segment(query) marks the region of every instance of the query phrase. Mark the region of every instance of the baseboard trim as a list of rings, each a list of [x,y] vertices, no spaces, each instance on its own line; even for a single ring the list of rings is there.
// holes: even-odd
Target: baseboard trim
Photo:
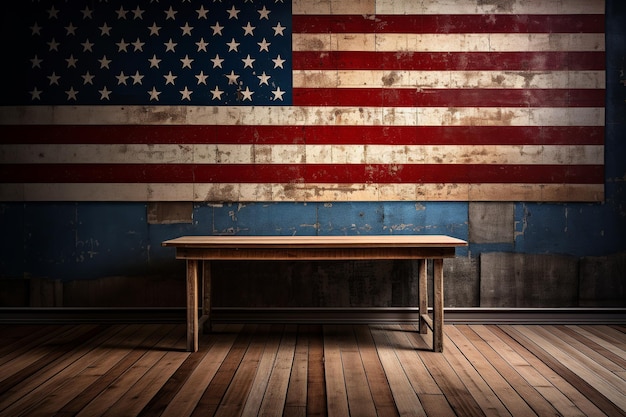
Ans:
[[[347,323],[353,324],[380,323],[405,323],[418,321],[419,312],[417,308],[405,307],[386,307],[384,308],[216,308],[213,312],[213,322],[220,323]],[[445,322],[449,324],[626,324],[626,308],[449,308],[444,309]],[[60,324],[83,323],[180,323],[186,321],[186,312],[184,308],[0,308],[0,324]]]

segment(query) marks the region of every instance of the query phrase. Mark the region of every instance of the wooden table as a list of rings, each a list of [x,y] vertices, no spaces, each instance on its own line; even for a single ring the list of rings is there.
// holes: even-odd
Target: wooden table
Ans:
[[[427,333],[427,327],[431,328],[433,335],[432,347],[435,352],[443,352],[443,259],[455,257],[455,248],[468,245],[466,241],[443,235],[386,235],[382,236],[185,236],[162,242],[163,246],[176,248],[176,258],[187,260],[186,284],[187,312],[187,350],[194,352],[198,350],[198,335],[201,322],[207,320],[210,327],[211,299],[211,286],[210,265],[205,265],[202,277],[203,298],[202,317],[198,318],[198,288],[200,263],[215,260],[259,261],[266,260],[386,260],[394,259],[418,260],[419,302],[419,329],[422,334]],[[427,311],[428,303],[426,259],[433,259],[434,290],[433,311],[432,321]]]

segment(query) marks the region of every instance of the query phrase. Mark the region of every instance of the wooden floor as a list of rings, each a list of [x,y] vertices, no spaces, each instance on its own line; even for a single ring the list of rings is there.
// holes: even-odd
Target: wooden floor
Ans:
[[[626,326],[445,325],[444,354],[431,352],[413,325],[326,325],[232,324],[216,326],[216,333],[202,336],[199,353],[185,353],[185,327],[181,324],[84,324],[78,325],[0,325],[0,416],[237,416],[241,415],[312,416],[569,416],[626,416]]]

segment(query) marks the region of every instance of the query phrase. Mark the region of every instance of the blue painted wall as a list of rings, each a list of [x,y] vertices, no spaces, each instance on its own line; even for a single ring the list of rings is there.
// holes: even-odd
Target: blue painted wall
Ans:
[[[8,203],[0,205],[0,225],[3,236],[0,246],[0,278],[32,276],[67,280],[122,275],[147,275],[180,269],[180,262],[173,260],[173,250],[160,247],[161,241],[184,234],[303,235],[400,234],[414,233],[447,234],[464,239],[469,239],[469,203],[404,202],[382,203],[331,203],[213,204],[194,204],[192,224],[150,225],[146,218],[146,204],[140,203]],[[514,208],[515,218],[515,240],[506,244],[470,244],[469,248],[458,251],[458,255],[475,258],[483,252],[503,251],[533,254],[563,254],[578,257],[610,255],[626,252],[626,1],[608,0],[606,17],[607,29],[607,96],[606,119],[606,201],[601,204],[546,204],[516,203]]]

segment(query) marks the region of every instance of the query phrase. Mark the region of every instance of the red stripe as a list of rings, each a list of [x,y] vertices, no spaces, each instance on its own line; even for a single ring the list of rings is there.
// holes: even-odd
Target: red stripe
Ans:
[[[81,126],[35,125],[12,126],[4,125],[0,127],[0,144],[221,144],[349,144],[430,145],[459,144],[472,145],[507,144],[511,145],[534,144],[556,145],[560,144],[583,145],[602,145],[604,141],[604,126],[579,126],[561,127],[539,126],[390,126],[198,126],[162,126],[140,125]]]
[[[346,89],[298,88],[293,90],[293,104],[300,106],[323,106],[331,104],[337,106],[356,106],[431,107],[584,107],[603,107],[605,102],[605,91],[601,89],[479,89],[475,88],[459,89],[392,89],[388,88],[366,89],[358,88]]]
[[[434,126],[418,127],[404,126],[400,127],[382,126],[357,127],[349,126],[315,126],[306,128],[305,140],[307,144],[361,144],[420,145],[492,145],[500,144],[515,145],[530,144],[557,145],[561,144],[578,145],[602,145],[604,141],[604,127],[573,126],[569,127],[530,126],[526,127],[500,126]]]
[[[604,182],[604,166],[592,165],[571,166],[551,165],[507,165],[433,164],[403,165],[375,164],[281,165],[246,164],[240,165],[153,164],[33,164],[18,165],[0,165],[0,182],[11,183],[97,183],[101,182],[122,183],[273,183],[476,183],[566,183],[595,184]]]
[[[293,70],[305,70],[309,69],[320,70],[333,70],[337,69],[348,70],[378,70],[383,69],[388,71],[397,70],[439,70],[444,71],[461,70],[530,71],[601,70],[605,69],[605,52],[601,51],[569,52],[381,52],[359,51],[293,51],[292,56]]]
[[[311,15],[293,15],[292,20],[293,33],[579,33],[604,33],[604,15],[587,14],[567,15],[512,15],[490,14],[488,15]]]

